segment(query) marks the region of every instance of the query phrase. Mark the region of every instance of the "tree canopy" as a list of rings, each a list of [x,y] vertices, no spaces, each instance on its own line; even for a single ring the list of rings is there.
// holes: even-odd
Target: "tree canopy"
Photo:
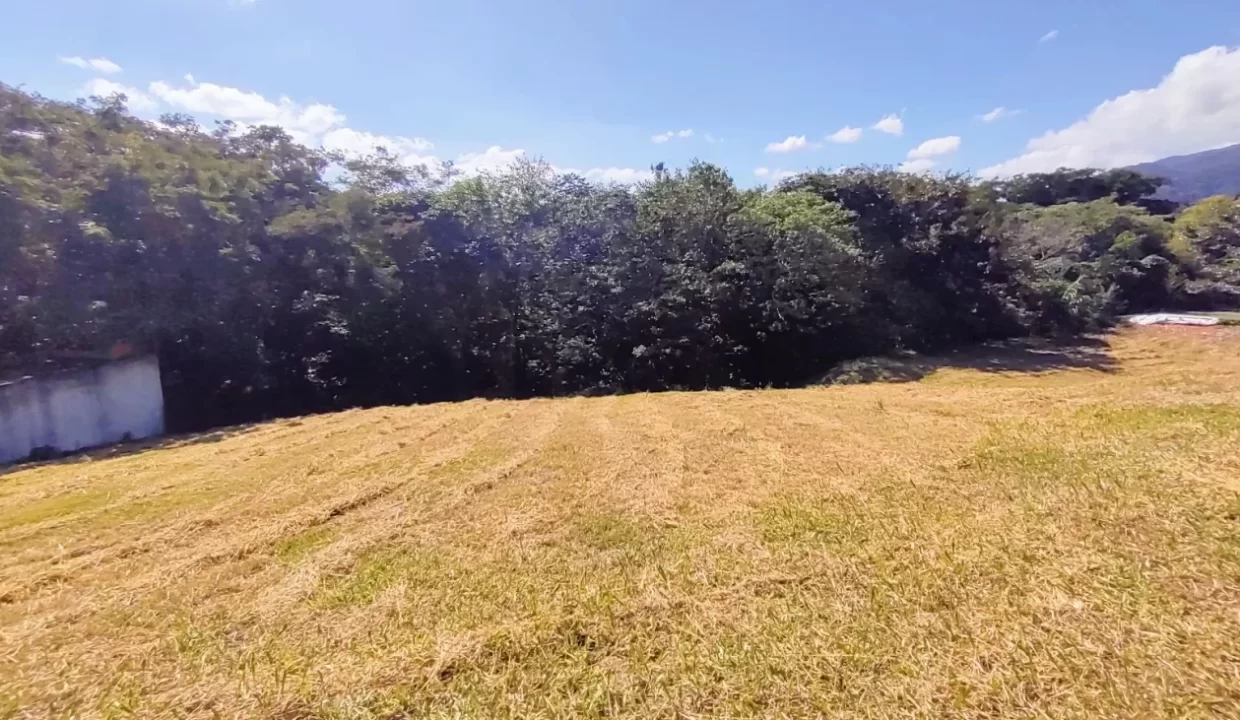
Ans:
[[[652,180],[631,187],[594,184],[532,161],[499,173],[462,179],[403,166],[382,148],[365,157],[338,157],[298,145],[278,127],[203,129],[183,115],[148,124],[127,114],[121,96],[62,104],[0,85],[0,366],[28,366],[57,353],[105,348],[121,340],[159,352],[171,428],[181,430],[360,405],[575,393],[797,384],[843,359],[901,349],[928,351],[959,343],[1030,334],[1059,334],[1100,327],[1122,311],[1231,301],[1238,283],[1235,202],[1212,199],[1172,220],[1142,206],[1158,182],[1127,171],[1066,171],[985,184],[957,175],[929,176],[872,167],[804,174],[771,189],[742,189],[720,168],[699,162],[675,171],[658,166]]]

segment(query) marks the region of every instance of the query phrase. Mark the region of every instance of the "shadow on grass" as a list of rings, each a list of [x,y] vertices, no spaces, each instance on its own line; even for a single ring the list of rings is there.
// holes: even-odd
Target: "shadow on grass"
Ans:
[[[972,346],[936,355],[907,354],[864,358],[845,362],[797,387],[882,382],[915,382],[942,368],[972,369],[987,372],[1013,372],[1034,373],[1077,368],[1114,372],[1119,366],[1110,354],[1107,339],[1101,336],[1085,336],[1061,340],[1030,338],[995,342]],[[44,458],[32,459],[11,465],[0,465],[0,477],[13,472],[49,465],[58,465],[118,458],[153,450],[216,442],[247,433],[263,423],[249,423],[198,433],[127,442],[112,446],[88,448]],[[615,391],[585,391],[578,395],[613,395]],[[663,391],[683,390],[669,387]]]
[[[1069,369],[1090,369],[1105,372],[1115,372],[1119,365],[1110,354],[1107,339],[1097,336],[1087,336],[1061,340],[1030,338],[989,343],[947,352],[940,355],[922,355],[911,353],[901,355],[863,358],[842,363],[812,381],[811,385],[854,384],[881,382],[911,382],[919,380],[938,370],[946,368],[969,369],[987,372],[1012,372],[1035,373]]]
[[[40,457],[37,454],[28,459],[7,465],[0,465],[0,477],[15,472],[42,467],[72,464],[120,458],[153,450],[168,449],[199,444],[220,442],[226,439],[245,434],[259,427],[259,422],[222,428],[206,432],[127,441],[112,445],[84,448],[67,452],[60,452],[49,450],[47,455]]]

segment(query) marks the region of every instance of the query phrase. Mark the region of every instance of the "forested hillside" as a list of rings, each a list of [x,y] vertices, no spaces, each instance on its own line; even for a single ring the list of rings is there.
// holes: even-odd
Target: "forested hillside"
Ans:
[[[1132,167],[1134,171],[1160,178],[1164,181],[1158,195],[1179,203],[1191,203],[1216,195],[1240,196],[1240,144],[1192,154],[1165,158]]]
[[[361,405],[594,392],[796,384],[842,359],[900,349],[926,350],[992,338],[1077,332],[1107,324],[1117,313],[1154,308],[1226,305],[1240,299],[1240,213],[1234,200],[1213,199],[1176,217],[1150,214],[1172,209],[1148,199],[1156,185],[1133,171],[1064,171],[983,184],[963,176],[912,175],[873,167],[804,175],[772,189],[742,189],[719,167],[657,168],[654,179],[634,187],[600,186],[531,162],[494,177],[434,177],[379,150],[365,158],[334,157],[296,144],[277,127],[199,129],[189,117],[165,116],[158,126],[131,117],[119,95],[72,106],[0,86],[0,364],[24,368],[68,351],[102,350],[122,340],[160,353],[171,426],[179,430]]]

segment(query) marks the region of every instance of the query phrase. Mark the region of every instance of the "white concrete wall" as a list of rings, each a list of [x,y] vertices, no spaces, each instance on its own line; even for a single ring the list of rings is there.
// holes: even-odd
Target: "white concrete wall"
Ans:
[[[28,379],[0,387],[0,463],[26,458],[34,449],[49,446],[63,452],[119,442],[128,434],[133,440],[159,435],[164,429],[163,400],[158,363],[154,356],[105,364],[101,367],[43,379]]]

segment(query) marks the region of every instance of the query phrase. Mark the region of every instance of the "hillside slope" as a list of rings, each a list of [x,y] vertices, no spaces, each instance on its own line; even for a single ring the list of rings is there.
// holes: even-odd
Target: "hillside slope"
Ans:
[[[1240,144],[1183,156],[1174,156],[1134,166],[1130,168],[1145,174],[1163,178],[1167,181],[1159,191],[1159,196],[1181,203],[1192,203],[1205,198],[1217,195],[1240,196]]]
[[[1240,338],[1233,329],[1154,328],[1111,335],[1106,346],[957,356],[898,377],[920,381],[779,391],[684,393],[383,408],[277,422],[168,441],[161,446],[12,470],[0,484],[0,717],[287,718],[525,717],[1114,717],[1240,714],[1235,638],[1240,636]]]

